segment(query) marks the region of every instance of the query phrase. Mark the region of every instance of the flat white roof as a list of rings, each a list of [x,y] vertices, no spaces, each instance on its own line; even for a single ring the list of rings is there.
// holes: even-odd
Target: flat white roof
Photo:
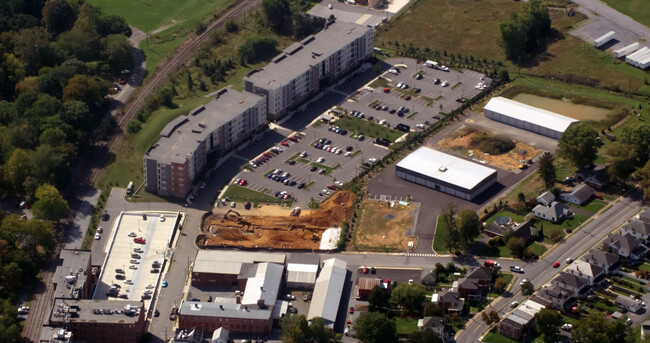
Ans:
[[[246,263],[258,263],[267,262],[285,264],[286,254],[258,252],[250,252],[223,250],[199,250],[196,256],[194,263],[193,271],[197,272],[212,273],[217,273],[238,274],[240,271],[236,268],[241,268],[241,264]]]
[[[502,97],[494,97],[486,105],[484,109],[499,113],[509,117],[553,130],[559,132],[563,132],[572,124],[579,121],[578,120],[549,111],[528,105],[509,99]]]
[[[292,263],[288,263],[287,266],[287,271],[302,272],[311,272],[316,273],[318,270],[318,265],[314,264],[306,264]]]
[[[421,147],[400,161],[397,165],[402,168],[437,179],[444,182],[462,187],[469,190],[473,188],[485,179],[497,172],[494,169],[475,163],[426,147]]]
[[[320,317],[324,320],[333,323],[336,321],[337,313],[341,298],[347,271],[347,262],[334,258],[324,261],[323,267],[315,285],[312,301],[308,313],[307,319],[310,320],[316,317]]]
[[[241,303],[245,305],[254,305],[258,303],[258,300],[264,300],[264,303],[268,306],[274,305],[277,299],[282,277],[283,265],[272,263],[261,263],[257,265],[257,269],[254,277],[249,278],[247,281],[243,299],[242,299]]]

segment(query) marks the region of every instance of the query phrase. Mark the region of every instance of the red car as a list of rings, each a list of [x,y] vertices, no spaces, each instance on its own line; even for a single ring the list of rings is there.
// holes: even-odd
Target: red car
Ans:
[[[350,309],[349,313],[352,314],[353,314],[355,310],[354,311],[354,307],[350,307]]]
[[[594,195],[595,198],[602,200],[603,198],[602,194],[596,193]]]
[[[294,142],[298,142],[298,138],[294,136],[290,136],[289,138],[288,136],[288,139]]]
[[[335,190],[338,188],[334,185],[328,185],[327,188],[331,190]]]
[[[411,99],[411,96],[410,95],[406,95],[404,98],[404,100],[408,100],[407,101]]]
[[[367,267],[364,267],[363,270],[363,274],[368,274],[369,270]]]
[[[265,152],[264,151],[263,155],[268,158],[272,158],[274,156],[270,154],[271,153]]]
[[[286,147],[290,146],[289,145],[289,143],[285,141],[284,141],[280,144]]]
[[[141,237],[136,237],[138,238],[134,238],[134,243],[145,244],[146,242],[146,240],[145,239]]]
[[[383,92],[385,93],[389,93],[390,92],[390,88],[386,87],[387,88],[384,88]]]
[[[287,194],[289,193],[285,194],[283,197],[283,200],[287,200],[291,198],[291,194]]]
[[[239,184],[241,186],[245,186],[247,184],[247,180],[243,179],[242,179]]]
[[[560,264],[559,262],[555,262],[553,265],[553,268],[557,268],[561,265]]]

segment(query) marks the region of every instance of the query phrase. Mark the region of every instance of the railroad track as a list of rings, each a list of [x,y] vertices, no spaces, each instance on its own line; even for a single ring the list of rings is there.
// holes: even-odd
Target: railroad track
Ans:
[[[64,247],[70,226],[78,211],[78,207],[81,203],[77,197],[77,192],[85,186],[92,186],[97,180],[111,151],[117,150],[121,145],[125,128],[144,103],[147,97],[153,94],[154,90],[165,82],[168,74],[189,61],[201,43],[205,41],[213,31],[221,27],[229,20],[242,18],[245,14],[261,8],[262,0],[243,0],[228,9],[220,16],[211,22],[203,33],[192,37],[186,42],[162,65],[158,68],[152,77],[148,79],[131,100],[124,106],[123,115],[117,118],[118,128],[114,130],[106,143],[99,143],[92,147],[87,159],[80,161],[70,179],[75,180],[68,189],[66,194],[72,206],[68,217],[62,222],[62,226],[66,227],[63,234],[58,237],[59,241],[54,253],[56,257]],[[33,300],[29,315],[23,330],[23,337],[28,342],[39,342],[41,328],[46,321],[47,312],[53,291],[52,280],[56,267],[55,259],[50,259],[41,274],[40,282]]]

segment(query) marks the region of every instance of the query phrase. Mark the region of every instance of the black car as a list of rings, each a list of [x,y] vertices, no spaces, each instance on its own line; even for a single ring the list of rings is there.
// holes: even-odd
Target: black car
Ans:
[[[328,140],[325,141],[325,145],[329,145],[333,142],[332,141],[328,139]]]
[[[440,82],[440,79],[436,78],[434,81],[434,84],[440,84],[441,80]]]
[[[346,149],[346,151],[352,151],[353,149],[353,147],[351,146],[347,146]]]
[[[279,191],[275,193],[275,197],[278,198],[276,197],[280,197],[281,193],[280,191]]]
[[[314,166],[313,165],[310,169],[310,171],[315,172],[318,168]]]
[[[421,91],[421,89],[419,88],[414,88],[413,91],[415,93],[420,93]]]
[[[396,110],[394,109],[390,109],[389,112],[391,114],[395,114],[396,112]]]
[[[159,317],[160,313],[159,310],[156,309],[154,312],[154,317]]]
[[[109,218],[108,212],[105,209],[102,214],[102,220],[107,221]]]
[[[289,163],[289,165],[295,165],[296,163],[296,161],[295,160],[291,160],[287,163]]]
[[[339,133],[342,135],[347,135],[348,131],[346,130],[341,130]]]
[[[404,117],[404,112],[398,112],[397,116],[398,114],[398,117]]]
[[[370,121],[374,120],[374,116],[370,116],[366,118],[369,120]]]
[[[304,183],[300,183],[297,187],[299,189],[301,189],[305,187],[305,184]]]
[[[361,141],[365,140],[365,136],[364,135],[360,135],[357,139],[359,140],[357,141]]]
[[[289,184],[290,186],[294,186],[298,183],[296,181],[292,180],[291,180]]]

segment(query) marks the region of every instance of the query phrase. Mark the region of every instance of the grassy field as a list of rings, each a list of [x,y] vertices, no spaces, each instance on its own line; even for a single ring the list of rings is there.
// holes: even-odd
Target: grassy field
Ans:
[[[433,244],[433,250],[438,254],[448,254],[449,252],[445,245],[445,240],[449,233],[448,229],[446,225],[441,216],[439,216],[437,222]]]
[[[611,7],[624,14],[629,16],[638,22],[646,26],[650,27],[650,7],[647,0],[602,0],[606,3]]]
[[[606,206],[606,202],[602,200],[594,198],[590,201],[590,202],[584,205],[578,206],[579,207],[587,211],[591,212],[595,214],[596,213],[604,207]]]
[[[293,203],[293,198],[285,201],[279,199],[272,196],[243,187],[235,185],[230,185],[226,191],[223,195],[223,198],[228,197],[232,201],[239,202],[243,202],[248,201],[252,203],[256,206],[260,204],[283,203],[289,204]]]
[[[399,334],[410,334],[418,330],[417,325],[417,319],[396,317],[398,318],[395,318],[396,322],[396,333]]]
[[[367,120],[355,118],[350,116],[344,116],[336,121],[334,125],[339,126],[340,128],[348,130],[350,134],[358,132],[368,137],[376,138],[380,137],[385,138],[393,142],[405,133],[392,129],[388,127],[376,124]]]

